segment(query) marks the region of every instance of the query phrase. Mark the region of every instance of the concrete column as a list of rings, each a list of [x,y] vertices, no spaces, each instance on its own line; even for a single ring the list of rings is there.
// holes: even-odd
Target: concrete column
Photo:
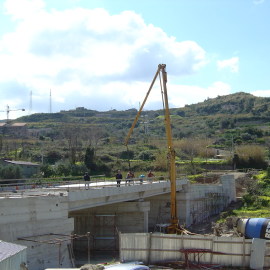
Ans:
[[[228,175],[223,175],[220,177],[220,181],[222,185],[224,193],[224,195],[227,195],[229,200],[228,199],[228,203],[233,202],[231,201],[236,201],[236,193],[235,182],[234,175],[230,174],[231,175],[227,174]]]
[[[144,212],[144,232],[147,233],[148,233],[148,211],[144,211],[143,214]]]
[[[187,227],[188,226],[191,225],[191,218],[190,213],[191,201],[190,197],[191,197],[189,186],[189,184],[183,186],[183,190],[179,193],[177,193],[178,209],[178,216],[180,220],[180,223],[185,223]]]

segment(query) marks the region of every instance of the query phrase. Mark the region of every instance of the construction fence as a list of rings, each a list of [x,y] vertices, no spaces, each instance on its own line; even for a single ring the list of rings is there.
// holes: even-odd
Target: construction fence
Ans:
[[[221,237],[206,235],[173,235],[157,233],[147,233],[119,234],[119,253],[121,261],[133,261],[135,260],[142,261],[146,264],[156,264],[168,262],[182,261],[186,266],[199,265],[216,265],[230,267],[249,267],[252,250],[252,240],[241,237]],[[264,267],[270,267],[270,241],[266,241],[264,252]]]

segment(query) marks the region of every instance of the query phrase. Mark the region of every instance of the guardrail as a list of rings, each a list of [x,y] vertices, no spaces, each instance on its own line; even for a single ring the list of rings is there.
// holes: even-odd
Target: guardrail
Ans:
[[[65,181],[56,181],[52,179],[48,180],[49,179],[14,179],[12,180],[0,180],[0,193],[6,192],[19,193],[26,191],[42,191],[46,191],[50,190],[50,193],[54,191],[60,192],[60,191],[81,190],[85,190],[88,183],[82,179],[81,180]],[[136,185],[149,184],[167,181],[170,181],[162,176],[157,177],[145,178],[122,179],[120,185],[121,186],[129,186]],[[89,182],[89,189],[94,189],[108,187],[118,187],[115,179],[105,179],[105,176],[98,176],[97,178],[91,177],[91,180]]]

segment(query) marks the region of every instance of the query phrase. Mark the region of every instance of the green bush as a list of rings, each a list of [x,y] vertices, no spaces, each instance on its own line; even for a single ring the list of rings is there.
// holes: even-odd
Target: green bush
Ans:
[[[22,177],[20,168],[17,166],[12,166],[8,165],[10,166],[1,166],[0,169],[0,178],[3,179],[20,179]]]
[[[253,205],[256,200],[256,196],[249,193],[247,195],[246,193],[243,197],[243,203],[248,206],[249,206]]]
[[[155,158],[154,154],[150,151],[146,150],[145,151],[141,151],[138,156],[137,158],[141,160],[154,160]]]
[[[125,150],[127,151],[122,151],[120,154],[120,158],[123,159],[134,159],[134,151],[130,150]]]
[[[114,159],[111,155],[107,154],[103,154],[105,155],[100,156],[100,160],[104,162],[112,162]]]
[[[267,207],[268,207],[270,203],[270,199],[269,197],[259,196],[254,203],[254,207],[258,208]]]
[[[42,175],[44,178],[48,178],[54,176],[55,174],[54,170],[52,166],[48,164],[44,164],[46,165],[42,165],[40,169],[40,171]]]

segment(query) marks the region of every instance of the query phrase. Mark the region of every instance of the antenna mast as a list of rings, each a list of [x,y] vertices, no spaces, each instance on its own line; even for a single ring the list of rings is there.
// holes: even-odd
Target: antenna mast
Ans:
[[[29,111],[29,116],[32,112],[32,89],[30,92],[30,98]]]
[[[52,113],[52,107],[51,94],[51,88],[50,91],[50,104],[49,113]]]

